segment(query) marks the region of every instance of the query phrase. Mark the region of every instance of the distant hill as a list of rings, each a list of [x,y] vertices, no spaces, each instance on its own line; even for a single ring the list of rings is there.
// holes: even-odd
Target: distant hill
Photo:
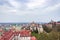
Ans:
[[[1,24],[28,24],[30,22],[22,22],[20,23],[0,23]],[[35,22],[39,24],[44,24],[46,22]]]

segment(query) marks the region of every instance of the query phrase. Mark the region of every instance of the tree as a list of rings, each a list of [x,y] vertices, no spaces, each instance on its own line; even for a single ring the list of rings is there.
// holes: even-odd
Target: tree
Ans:
[[[58,40],[58,32],[55,32],[53,31],[48,34],[48,39],[51,40]]]
[[[37,40],[48,40],[48,35],[45,33],[41,33],[39,39]]]
[[[48,33],[52,31],[53,30],[49,28],[45,25],[43,25],[43,29]]]
[[[33,32],[32,31],[32,36],[35,36],[37,39],[38,40],[40,36],[40,34]]]

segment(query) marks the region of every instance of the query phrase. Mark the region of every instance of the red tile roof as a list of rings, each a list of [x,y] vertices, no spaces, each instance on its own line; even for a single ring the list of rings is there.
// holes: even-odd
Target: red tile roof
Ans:
[[[35,36],[34,36],[30,38],[32,39],[30,40],[37,40]]]
[[[18,35],[19,33],[21,37],[31,37],[31,40],[35,40],[37,39],[33,36],[32,38],[31,35],[31,31],[27,30],[22,30],[19,32],[13,32],[11,29],[10,31],[4,32],[4,33],[1,39],[0,40],[10,40],[10,38],[14,35]]]
[[[31,32],[28,30],[23,30],[21,31],[20,32],[20,36],[22,37],[27,36],[27,37],[31,36]]]

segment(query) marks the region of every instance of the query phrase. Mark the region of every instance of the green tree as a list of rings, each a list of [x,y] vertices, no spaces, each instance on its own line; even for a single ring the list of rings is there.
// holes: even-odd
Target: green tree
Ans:
[[[35,36],[37,39],[38,40],[40,36],[40,34],[33,32],[32,31],[32,36]]]
[[[41,33],[39,39],[37,40],[48,40],[48,35],[45,33]]]
[[[43,25],[43,29],[48,33],[52,31],[53,30],[49,28],[45,25]]]
[[[58,32],[55,32],[53,31],[48,34],[48,39],[51,40],[58,40]]]

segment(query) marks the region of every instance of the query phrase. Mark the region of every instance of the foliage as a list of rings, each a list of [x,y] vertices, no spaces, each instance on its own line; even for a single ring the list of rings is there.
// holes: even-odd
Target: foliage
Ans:
[[[37,40],[48,40],[48,37],[46,33],[41,33],[39,39]]]
[[[32,36],[35,36],[38,40],[40,36],[40,34],[33,32],[32,31]]]
[[[60,25],[55,26],[57,27],[57,31],[60,32]]]
[[[49,40],[58,40],[58,32],[55,32],[53,31],[49,33],[48,36]]]
[[[43,25],[43,29],[48,33],[52,31],[53,30],[49,28],[45,25]]]
[[[49,33],[44,33],[38,34],[34,32],[32,32],[32,35],[36,37],[37,39],[38,40],[60,40],[60,32],[55,32],[53,31]]]

